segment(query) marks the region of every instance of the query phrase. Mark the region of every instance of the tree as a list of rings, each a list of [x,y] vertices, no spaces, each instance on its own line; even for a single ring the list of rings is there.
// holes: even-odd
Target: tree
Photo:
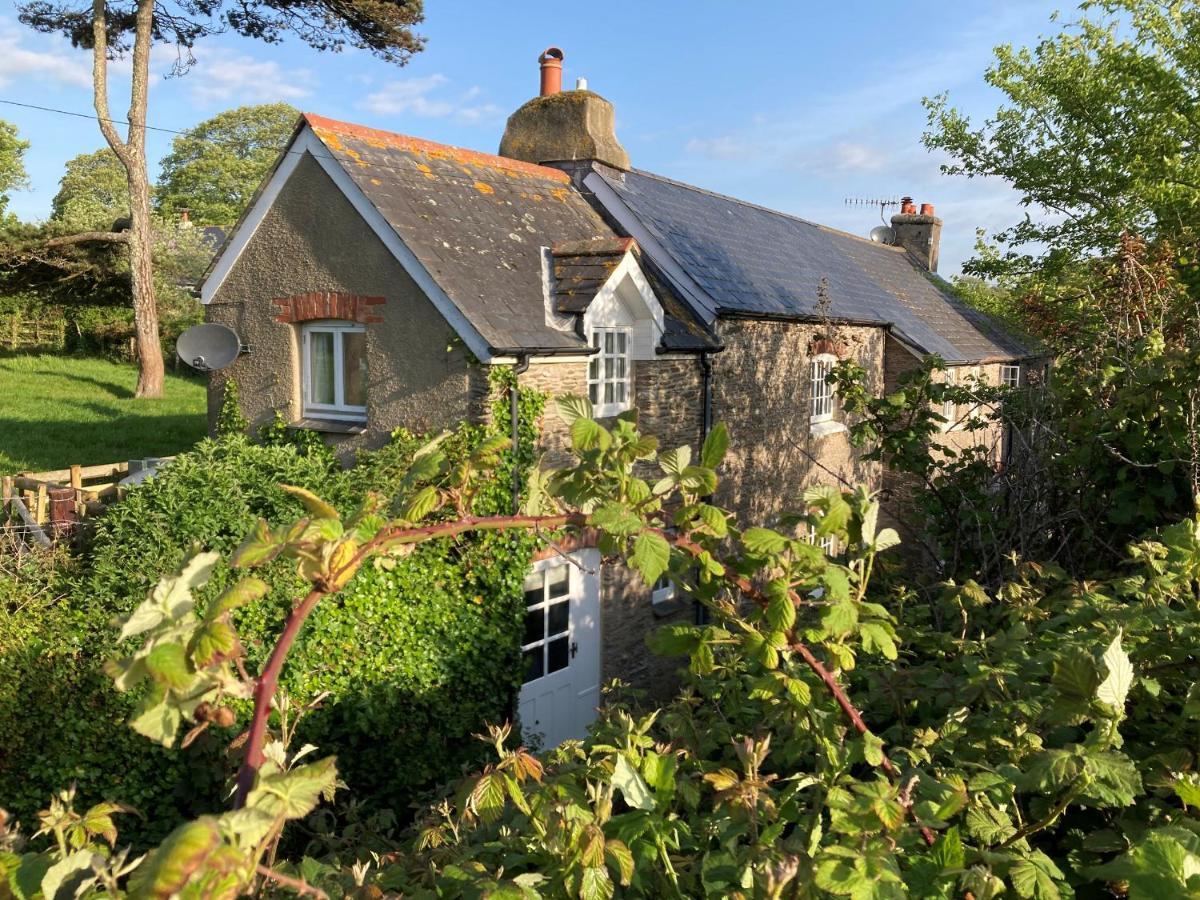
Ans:
[[[0,119],[0,214],[4,213],[7,207],[10,191],[24,187],[28,181],[23,158],[30,145],[28,141],[20,140],[16,126]]]
[[[50,219],[64,229],[73,232],[106,231],[112,228],[115,220],[128,215],[129,203],[125,169],[111,149],[101,149],[92,153],[76,156],[67,162],[58,192],[53,199]]]
[[[163,160],[158,199],[159,207],[164,214],[176,217],[186,210],[194,223],[205,225],[230,225],[236,221],[292,134],[300,112],[288,104],[277,103],[242,107],[224,112],[199,124],[174,140],[171,153]]]
[[[173,5],[159,0],[62,0],[32,0],[18,4],[20,21],[40,32],[65,34],[75,46],[92,50],[93,105],[103,137],[126,170],[131,228],[123,232],[87,232],[55,242],[104,241],[128,245],[139,369],[135,394],[139,397],[160,397],[164,375],[154,284],[150,186],[145,145],[151,48],[154,43],[174,44],[181,52],[175,71],[184,72],[191,62],[190,50],[198,39],[226,29],[274,44],[291,32],[317,50],[339,51],[349,44],[401,66],[424,45],[411,28],[423,19],[422,0],[234,0],[181,0]],[[130,106],[125,124],[114,119],[109,108],[108,63],[131,49]],[[128,125],[124,138],[117,132],[120,123]]]
[[[923,139],[927,148],[948,153],[954,161],[942,167],[946,174],[1000,178],[1012,184],[1032,214],[996,235],[1003,252],[973,260],[968,268],[990,275],[1057,274],[1097,252],[1115,253],[1125,232],[1133,232],[1152,242],[1183,237],[1195,230],[1200,204],[1200,159],[1193,149],[1200,143],[1200,99],[1193,88],[1200,77],[1200,11],[1168,0],[1101,0],[1083,4],[1084,17],[1032,49],[1000,46],[985,79],[1006,96],[1006,103],[979,128],[949,104],[945,94],[926,100],[930,125]]]

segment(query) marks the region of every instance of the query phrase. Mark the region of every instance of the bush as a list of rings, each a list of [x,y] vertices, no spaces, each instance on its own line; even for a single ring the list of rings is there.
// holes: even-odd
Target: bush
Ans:
[[[0,667],[5,673],[0,708],[0,799],[27,822],[53,789],[75,781],[82,799],[113,797],[154,813],[138,837],[156,840],[179,821],[220,807],[229,765],[226,746],[236,733],[213,728],[182,753],[169,753],[124,727],[137,697],[115,693],[101,666],[119,650],[109,623],[134,608],[160,578],[201,546],[228,556],[258,520],[291,521],[304,509],[279,483],[317,490],[343,512],[355,508],[369,489],[389,496],[419,441],[400,432],[390,446],[361,456],[358,467],[343,471],[327,447],[263,446],[237,436],[202,443],[111,507],[98,524],[86,569],[70,582],[70,599],[0,621]],[[283,685],[298,704],[330,692],[319,707],[307,713],[297,737],[339,752],[346,781],[369,806],[405,809],[422,789],[454,776],[480,758],[471,734],[490,722],[509,717],[520,681],[519,636],[523,612],[522,585],[533,545],[528,537],[495,534],[428,544],[409,556],[362,571],[345,590],[339,604],[326,604],[311,618],[293,652],[301,664],[289,667]],[[235,618],[252,669],[260,667],[300,586],[294,562],[277,561],[263,572],[271,593]],[[453,453],[464,453],[485,438],[484,428],[464,427],[447,442]],[[206,602],[229,584],[230,570],[222,564],[200,596]],[[497,502],[512,503],[506,484],[476,500],[481,513]]]

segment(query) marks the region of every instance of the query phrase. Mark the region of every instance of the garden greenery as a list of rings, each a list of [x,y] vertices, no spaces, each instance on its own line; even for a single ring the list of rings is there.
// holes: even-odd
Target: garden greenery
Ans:
[[[505,439],[484,440],[463,457],[445,436],[412,451],[389,496],[369,495],[349,514],[302,487],[279,488],[304,506],[302,518],[255,525],[225,565],[212,550],[195,553],[120,619],[120,651],[107,669],[118,689],[136,697],[131,726],[154,743],[171,748],[238,717],[252,701],[230,808],[213,807],[173,831],[143,860],[115,850],[114,803],[77,812],[72,793],[60,794],[40,821],[49,845],[40,851],[10,832],[2,864],[25,896],[101,895],[228,897],[262,888],[338,896],[541,897],[946,897],[1193,896],[1200,887],[1200,783],[1193,773],[1200,721],[1196,644],[1200,626],[1200,519],[1187,518],[1131,545],[1115,571],[1080,583],[1053,565],[1024,564],[997,591],[949,583],[934,595],[871,586],[880,557],[897,543],[869,493],[814,486],[804,494],[805,508],[774,528],[742,527],[710,502],[728,439],[717,427],[696,458],[687,447],[663,451],[625,415],[606,429],[582,397],[560,402],[579,462],[572,469],[533,476],[519,514],[479,515],[473,504],[495,477]],[[277,690],[302,665],[304,636],[361,575],[411,558],[427,546],[481,534],[533,533],[543,538],[592,529],[606,555],[621,557],[649,583],[667,573],[710,612],[708,625],[671,625],[652,639],[657,650],[685,658],[688,683],[676,702],[647,713],[610,705],[588,738],[533,757],[502,723],[482,736],[493,761],[429,809],[384,855],[361,842],[288,862],[278,854],[280,835],[336,791],[342,762],[298,741],[292,701]],[[252,648],[242,628],[249,612],[284,617],[272,648]],[[287,604],[267,601],[278,565],[292,569],[298,590]],[[800,526],[837,541],[836,559],[795,534]],[[636,475],[651,460],[661,472],[653,484]],[[422,764],[403,755],[396,767]]]
[[[155,814],[129,822],[129,836],[157,841],[179,821],[220,805],[233,730],[215,723],[179,753],[155,747],[122,727],[138,697],[113,693],[101,666],[123,646],[108,624],[133,609],[165,570],[178,566],[200,546],[228,556],[256,520],[290,521],[304,508],[280,483],[321,491],[338,509],[352,510],[370,490],[394,493],[421,441],[400,431],[386,448],[360,454],[358,465],[345,470],[322,442],[298,444],[269,433],[278,443],[259,444],[235,434],[202,443],[111,507],[100,521],[86,560],[55,593],[0,616],[0,796],[9,812],[30,824],[52,790],[75,783],[79,802],[97,802],[119,785],[123,802]],[[483,752],[468,736],[509,713],[521,677],[517,642],[524,609],[521,589],[534,541],[524,535],[486,535],[467,540],[426,544],[411,555],[366,568],[310,621],[282,684],[298,705],[325,698],[303,716],[298,739],[339,749],[343,778],[370,808],[405,811],[421,790],[462,773]],[[301,582],[290,564],[279,563],[259,573],[271,589],[254,606],[236,611],[235,621],[250,665],[263,661]],[[445,441],[448,460],[464,458],[509,430],[506,382],[496,383],[495,427],[465,426]],[[522,428],[518,453],[499,452],[496,464],[506,472],[529,463],[543,400],[536,392],[521,390]],[[494,484],[480,485],[471,502],[480,515],[511,510],[511,478]],[[226,588],[234,572],[220,563],[197,598],[203,603]],[[396,767],[394,759],[408,757],[414,763]]]

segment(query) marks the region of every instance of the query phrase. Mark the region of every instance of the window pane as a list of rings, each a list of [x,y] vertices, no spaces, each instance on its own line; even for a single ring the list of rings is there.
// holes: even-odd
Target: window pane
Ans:
[[[617,402],[624,403],[626,400],[626,383],[622,381],[616,384]]]
[[[589,385],[589,399],[591,403],[596,404],[600,402],[600,394],[599,383],[597,382]]]
[[[525,671],[523,681],[527,683],[540,677],[543,675],[543,646],[538,647],[525,651],[523,655]]]
[[[524,619],[524,633],[522,644],[526,645],[543,640],[545,634],[545,613],[541,607],[527,612]]]
[[[567,667],[568,663],[568,638],[564,636],[550,642],[547,646],[548,650],[547,673],[558,671]]]
[[[611,380],[604,383],[604,403],[610,403],[614,402],[614,385]]]
[[[526,606],[532,606],[541,603],[544,597],[543,587],[544,583],[544,573],[540,571],[532,573],[525,579],[524,587]]]
[[[353,406],[366,406],[366,401],[366,332],[343,332],[344,388],[344,405]]]
[[[552,635],[559,634],[567,631],[569,623],[569,611],[570,601],[568,600],[553,604],[549,608],[547,634]]]
[[[600,361],[599,356],[593,356],[589,362],[589,380],[594,381],[598,380],[600,371]]]
[[[548,585],[548,596],[552,598],[564,596],[568,593],[569,585],[569,569],[567,565],[561,565],[548,570],[546,573]]]
[[[316,404],[333,405],[335,401],[334,384],[334,335],[330,332],[314,332],[309,333],[310,356],[309,361],[310,401]]]
[[[613,332],[607,330],[604,334],[604,341],[605,353],[611,355],[613,352]]]

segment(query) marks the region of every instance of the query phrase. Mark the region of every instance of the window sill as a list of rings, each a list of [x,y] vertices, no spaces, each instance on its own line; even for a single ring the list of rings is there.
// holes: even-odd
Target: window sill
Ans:
[[[599,404],[593,406],[593,418],[596,420],[613,418],[631,409],[630,404],[621,404],[611,403],[609,404]]]
[[[810,435],[817,437],[822,437],[846,431],[846,427],[844,423],[832,420],[810,423]]]
[[[666,618],[675,616],[690,608],[691,604],[686,598],[677,597],[651,602],[651,611],[655,618]]]
[[[305,417],[289,424],[290,428],[302,430],[334,434],[355,435],[366,432],[366,423],[352,421],[321,419],[309,417]]]

